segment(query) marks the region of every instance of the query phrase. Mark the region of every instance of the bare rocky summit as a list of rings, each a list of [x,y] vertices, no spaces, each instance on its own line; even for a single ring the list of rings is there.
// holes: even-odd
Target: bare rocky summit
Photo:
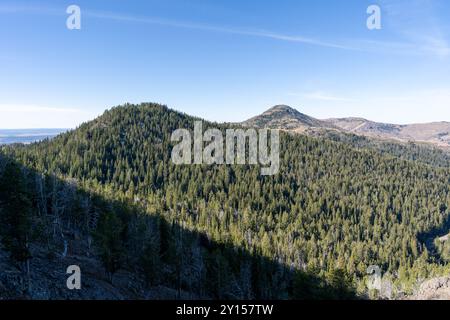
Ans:
[[[242,124],[247,127],[268,128],[287,130],[304,131],[309,128],[334,128],[334,126],[328,122],[322,121],[301,113],[295,109],[285,105],[278,105],[271,108],[262,114],[243,122]]]
[[[436,278],[428,280],[422,283],[418,290],[416,294],[409,298],[415,300],[450,300],[450,277],[439,277],[441,278]]]

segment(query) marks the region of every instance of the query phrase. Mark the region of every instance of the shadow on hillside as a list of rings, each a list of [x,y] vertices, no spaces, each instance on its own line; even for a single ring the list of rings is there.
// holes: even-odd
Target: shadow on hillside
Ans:
[[[23,167],[13,160],[0,155],[0,235],[3,246],[0,250],[0,268],[6,270],[0,278],[0,298],[13,299],[209,299],[353,299],[354,294],[344,273],[338,270],[326,281],[312,274],[300,271],[262,256],[256,248],[250,252],[226,242],[213,241],[208,235],[190,230],[174,221],[167,221],[161,212],[149,215],[137,201],[111,199],[115,195],[109,190],[93,192],[79,187],[74,181],[64,180]],[[82,273],[82,290],[69,290],[66,286],[66,267],[72,264],[79,265]]]
[[[421,243],[424,243],[431,257],[435,259],[437,263],[446,263],[442,259],[438,249],[436,247],[435,242],[434,242],[436,238],[444,236],[448,234],[450,229],[450,216],[447,216],[441,226],[436,227],[428,231],[418,234],[418,238]],[[446,209],[441,211],[446,212]]]

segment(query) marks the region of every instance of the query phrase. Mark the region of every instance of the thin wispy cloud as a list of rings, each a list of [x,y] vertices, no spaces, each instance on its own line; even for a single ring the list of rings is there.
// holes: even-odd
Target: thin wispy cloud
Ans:
[[[328,42],[306,37],[289,35],[263,30],[258,30],[243,28],[236,28],[208,25],[184,22],[164,19],[156,18],[142,17],[127,15],[120,15],[112,13],[104,12],[87,11],[85,15],[96,18],[120,21],[160,25],[170,27],[200,30],[214,32],[240,35],[274,39],[283,41],[301,43],[318,46],[341,49],[352,50],[357,50],[357,48],[337,43]]]
[[[84,11],[86,15],[95,18],[137,23],[154,24],[170,27],[189,29],[256,37],[329,48],[357,51],[385,53],[389,54],[412,55],[424,54],[433,55],[444,57],[450,55],[450,47],[446,39],[443,35],[440,26],[431,9],[424,10],[424,6],[428,6],[429,1],[425,0],[402,0],[398,1],[386,0],[382,0],[383,8],[389,16],[394,17],[398,21],[392,25],[398,32],[404,36],[404,40],[392,41],[376,41],[365,39],[343,39],[336,41],[330,41],[298,35],[290,35],[267,30],[254,29],[250,28],[237,28],[202,24],[148,17],[143,17],[132,15],[117,14],[108,12]],[[425,28],[426,32],[417,32],[413,26],[417,24],[423,24],[424,20],[429,27]],[[402,11],[402,7],[407,9]],[[407,36],[409,32],[411,35]]]
[[[153,17],[148,17],[132,15],[117,14],[112,12],[105,12],[89,10],[82,10],[82,15],[85,16],[100,19],[111,20],[121,22],[129,22],[164,26],[168,27],[188,29],[222,33],[266,38],[283,41],[299,43],[332,48],[350,50],[358,50],[356,48],[342,44],[329,42],[311,38],[295,35],[290,35],[278,33],[270,31],[245,28],[235,28],[219,26],[193,23],[189,22],[172,20]],[[58,14],[64,15],[66,13],[53,8],[45,7],[26,6],[6,5],[0,5],[0,13],[18,13],[41,14],[49,14],[53,15]]]
[[[302,44],[330,48],[345,50],[356,50],[360,51],[364,50],[363,42],[354,42],[353,45],[350,41],[334,42],[326,41],[318,39],[306,37],[299,35],[291,35],[265,30],[246,28],[239,28],[200,24],[182,21],[171,20],[152,17],[118,14],[110,12],[87,10],[82,10],[82,15],[93,18],[121,22],[126,22],[157,25],[176,28],[189,29],[246,36],[256,37]],[[19,13],[42,14],[49,14],[53,15],[58,14],[64,15],[66,13],[52,8],[41,8],[33,6],[0,5],[0,13]]]
[[[159,25],[164,26],[178,28],[198,30],[213,32],[265,38],[282,41],[338,49],[356,51],[377,52],[382,53],[405,54],[411,55],[424,54],[442,55],[447,53],[448,48],[442,39],[430,38],[427,42],[421,43],[412,42],[376,41],[361,39],[344,39],[334,42],[296,35],[291,35],[265,30],[261,30],[246,28],[237,28],[209,25],[170,20],[165,19],[118,14],[107,12],[86,11],[85,15],[96,18],[119,21]]]
[[[439,57],[446,57],[450,56],[450,51],[449,36],[445,32],[442,21],[440,21],[438,14],[439,10],[440,0],[431,1],[427,0],[379,0],[386,19],[388,28],[406,41],[411,44],[410,50],[414,50]]]
[[[450,46],[447,40],[443,35],[439,25],[435,20],[430,7],[430,1],[424,0],[401,0],[397,1],[387,0],[380,0],[384,10],[393,22],[390,27],[394,27],[399,34],[403,35],[406,41],[373,41],[365,39],[343,39],[335,42],[297,35],[291,35],[265,30],[246,28],[237,28],[203,24],[134,15],[128,15],[88,10],[83,10],[82,14],[89,17],[122,22],[128,22],[159,25],[169,27],[239,35],[257,37],[302,44],[346,50],[386,53],[414,55],[421,54],[426,54],[444,57],[450,56]],[[0,13],[21,13],[61,15],[66,13],[54,8],[17,5],[0,5]],[[415,25],[427,26],[429,27],[417,32]]]

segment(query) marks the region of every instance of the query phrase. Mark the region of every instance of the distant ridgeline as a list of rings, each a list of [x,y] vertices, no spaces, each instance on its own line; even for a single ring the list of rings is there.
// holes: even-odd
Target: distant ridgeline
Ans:
[[[348,298],[366,294],[367,268],[372,265],[379,266],[384,274],[390,274],[397,292],[408,291],[421,279],[448,271],[448,256],[433,247],[433,239],[446,230],[450,208],[450,171],[444,156],[435,164],[425,149],[415,149],[403,158],[400,153],[409,153],[408,144],[398,148],[387,145],[375,147],[365,139],[353,144],[351,138],[315,137],[281,132],[280,137],[280,170],[275,176],[260,176],[260,167],[247,165],[176,165],[171,162],[171,151],[174,145],[170,138],[173,131],[180,128],[193,128],[195,118],[155,104],[117,106],[100,117],[51,140],[26,146],[17,145],[3,147],[3,159],[0,168],[1,233],[3,246],[13,260],[22,262],[35,261],[29,273],[21,272],[29,279],[39,279],[33,273],[41,264],[62,265],[85,259],[91,288],[116,289],[115,297],[159,298],[164,297],[190,298],[195,297],[241,299],[248,298]],[[211,125],[225,131],[226,126],[205,122],[204,129]],[[42,262],[42,250],[54,258]],[[53,297],[66,297],[67,292],[61,289]],[[35,289],[29,289],[26,297],[37,297]],[[98,273],[108,275],[105,279],[91,278]],[[133,283],[134,287],[128,291],[122,283]],[[101,284],[103,280],[113,283],[113,287]]]
[[[19,143],[28,144],[44,140],[48,138],[52,138],[61,133],[67,131],[67,129],[0,129],[0,144],[8,144]]]

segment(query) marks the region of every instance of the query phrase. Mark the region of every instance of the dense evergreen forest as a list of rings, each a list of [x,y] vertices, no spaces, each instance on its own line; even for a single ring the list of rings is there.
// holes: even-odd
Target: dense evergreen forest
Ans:
[[[328,131],[322,134],[322,137],[335,141],[344,142],[352,145],[352,147],[360,149],[369,148],[375,149],[386,155],[387,154],[403,159],[408,160],[415,161],[434,166],[448,168],[450,167],[450,154],[447,150],[431,147],[425,143],[409,142],[410,143],[395,142],[391,142],[384,140],[370,138],[358,135],[332,131]]]
[[[203,298],[347,298],[366,293],[367,267],[377,265],[390,276],[398,291],[408,291],[419,281],[436,274],[447,273],[448,247],[433,245],[435,237],[448,230],[450,207],[450,168],[447,155],[443,152],[412,145],[385,144],[374,146],[369,140],[346,137],[312,137],[282,133],[280,137],[280,172],[273,176],[260,176],[260,167],[251,165],[173,165],[170,152],[175,144],[169,140],[173,131],[180,128],[193,129],[194,118],[155,104],[120,106],[107,111],[100,117],[52,140],[25,146],[3,146],[0,167],[0,209],[2,246],[26,273],[30,271],[27,265],[33,258],[31,244],[42,243],[52,253],[76,251],[74,238],[89,243],[89,252],[98,256],[110,281],[114,284],[114,275],[121,269],[130,269],[145,278],[146,286],[162,285]],[[204,129],[213,126],[225,130],[225,125],[204,122]]]

